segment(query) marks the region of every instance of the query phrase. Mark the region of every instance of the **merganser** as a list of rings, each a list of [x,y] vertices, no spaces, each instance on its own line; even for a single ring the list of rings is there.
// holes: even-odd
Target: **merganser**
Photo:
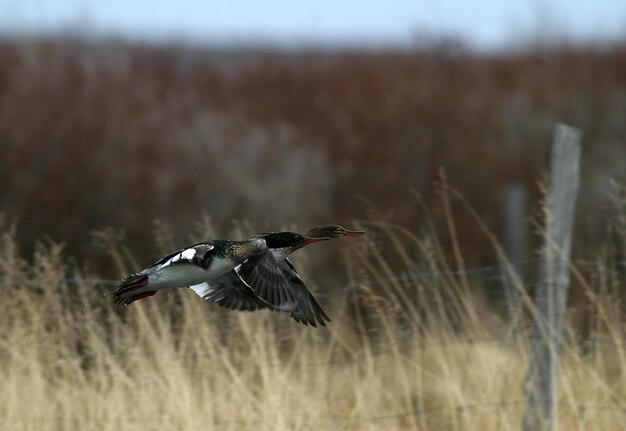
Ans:
[[[259,286],[273,285],[280,293],[287,289],[287,283],[276,263],[271,248],[300,248],[308,244],[329,239],[324,237],[312,238],[294,232],[277,232],[262,236],[258,236],[242,241],[214,240],[198,243],[169,254],[143,270],[124,279],[119,285],[113,296],[115,303],[127,305],[137,300],[151,296],[163,289],[185,287],[211,281],[232,270],[246,288],[241,292],[251,297],[256,296],[249,286],[249,282]],[[261,298],[260,303],[266,302]]]
[[[249,311],[265,308],[288,313],[296,322],[316,327],[318,323],[323,326],[330,320],[304,283],[287,256],[303,246],[281,246],[270,241],[268,247],[273,256],[275,264],[280,270],[281,274],[288,282],[289,288],[285,291],[282,287],[277,291],[276,286],[266,282],[271,277],[265,277],[262,281],[251,280],[248,287],[242,279],[240,272],[233,270],[213,280],[189,287],[204,299],[214,302],[223,307],[234,310]],[[355,236],[364,234],[364,231],[350,230],[337,225],[325,225],[308,230],[304,235],[309,238],[326,239],[336,238],[344,236]],[[255,237],[266,239],[274,233],[261,233]],[[254,292],[256,296],[251,296],[249,286]],[[276,266],[272,265],[271,270],[275,270]]]

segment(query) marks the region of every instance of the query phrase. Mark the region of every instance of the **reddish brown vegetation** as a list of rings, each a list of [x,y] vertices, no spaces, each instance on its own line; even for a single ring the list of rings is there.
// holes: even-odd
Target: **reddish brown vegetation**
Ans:
[[[44,234],[66,242],[74,252],[89,252],[89,231],[109,225],[126,228],[137,252],[147,253],[153,218],[176,224],[179,234],[184,234],[205,210],[223,233],[232,219],[251,219],[258,230],[287,225],[303,229],[325,222],[347,223],[364,216],[365,200],[396,223],[415,229],[423,222],[412,189],[422,194],[426,205],[436,211],[438,201],[433,184],[443,166],[451,184],[457,187],[492,228],[499,229],[501,189],[510,182],[522,182],[536,199],[555,120],[565,122],[585,130],[585,167],[581,205],[595,208],[609,176],[624,181],[626,152],[626,46],[597,50],[580,48],[540,51],[501,56],[486,56],[442,50],[416,52],[332,53],[221,52],[197,49],[140,47],[117,43],[90,43],[59,41],[4,41],[0,48],[0,209],[19,219],[22,239],[28,243]],[[458,238],[466,244],[484,243],[474,223],[459,216]],[[486,263],[488,251],[475,250],[468,263]]]

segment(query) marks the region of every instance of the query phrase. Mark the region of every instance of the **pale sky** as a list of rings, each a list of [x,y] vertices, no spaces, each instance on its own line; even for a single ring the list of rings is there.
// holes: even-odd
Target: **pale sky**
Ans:
[[[626,39],[626,0],[620,0],[414,0],[333,0],[298,1],[294,0],[231,0],[217,1],[203,0],[0,0],[0,31],[4,33],[16,31],[30,33],[70,30],[75,32],[121,36],[131,38],[216,43],[273,43],[290,46],[306,43],[333,45],[352,44],[389,44],[408,45],[425,37],[455,36],[478,48],[494,48],[523,39],[545,37],[551,40],[565,38],[572,40]]]

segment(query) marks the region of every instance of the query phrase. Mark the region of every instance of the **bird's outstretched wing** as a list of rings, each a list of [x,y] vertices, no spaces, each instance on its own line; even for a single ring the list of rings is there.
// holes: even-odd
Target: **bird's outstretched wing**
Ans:
[[[232,270],[213,280],[190,286],[198,295],[207,300],[229,309],[253,311],[262,308],[268,308],[274,311],[289,311],[295,303],[295,299],[289,294],[287,281],[283,275],[270,250],[265,250],[250,257]]]
[[[283,311],[287,312],[293,310],[297,305],[296,298],[292,293],[287,279],[275,259],[271,251],[267,250],[252,256],[239,266],[233,270],[245,284],[251,288],[258,297],[270,306],[276,311]]]
[[[258,309],[267,308],[265,302],[258,298],[252,289],[246,285],[236,272],[232,270],[212,281],[190,286],[191,289],[202,298],[215,303],[222,307],[229,309],[243,311],[253,311]]]
[[[271,252],[267,251],[252,257],[235,270],[241,279],[252,288],[255,294],[267,304],[274,311],[281,311],[289,314],[293,319],[302,324],[315,326],[320,325],[325,326],[325,322],[330,320],[308,289],[289,260],[286,259],[276,262]]]
[[[223,307],[231,309],[251,311],[264,308],[268,308],[273,311],[285,312],[298,322],[307,325],[317,326],[318,323],[324,326],[329,319],[288,260],[277,262],[270,251],[265,251],[251,257],[233,270],[212,281],[190,286],[198,295]]]
[[[288,282],[292,293],[296,298],[298,304],[297,308],[289,312],[290,316],[295,320],[301,323],[316,326],[316,320],[320,325],[325,326],[325,321],[330,321],[330,319],[325,313],[319,304],[306,286],[289,259],[285,259],[278,264]]]

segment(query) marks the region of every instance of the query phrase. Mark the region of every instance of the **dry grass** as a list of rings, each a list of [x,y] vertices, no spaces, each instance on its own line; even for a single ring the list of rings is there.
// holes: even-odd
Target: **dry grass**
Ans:
[[[197,299],[189,290],[162,294],[121,311],[111,307],[111,288],[80,281],[79,273],[64,261],[60,245],[40,245],[31,263],[23,260],[16,247],[14,228],[3,226],[0,247],[1,303],[0,312],[0,429],[5,430],[308,430],[383,430],[406,429],[439,430],[518,430],[523,406],[522,383],[526,367],[527,317],[512,324],[498,315],[492,295],[485,295],[484,280],[468,275],[450,275],[408,282],[387,280],[395,272],[446,271],[450,268],[434,235],[426,233],[417,237],[396,227],[380,223],[368,226],[371,234],[366,241],[349,243],[355,257],[348,261],[353,293],[334,293],[323,303],[334,319],[328,328],[316,329],[299,326],[282,314],[226,312]],[[626,355],[620,302],[614,288],[624,281],[618,266],[608,265],[576,270],[576,278],[585,295],[589,315],[585,332],[571,323],[562,356],[557,430],[623,430],[626,426]],[[113,257],[121,258],[122,249],[108,234],[100,234]],[[68,276],[79,277],[76,285],[61,281]],[[390,255],[404,267],[399,269],[390,264]],[[386,244],[385,253],[377,253],[376,245]],[[572,304],[570,321],[580,308]]]

